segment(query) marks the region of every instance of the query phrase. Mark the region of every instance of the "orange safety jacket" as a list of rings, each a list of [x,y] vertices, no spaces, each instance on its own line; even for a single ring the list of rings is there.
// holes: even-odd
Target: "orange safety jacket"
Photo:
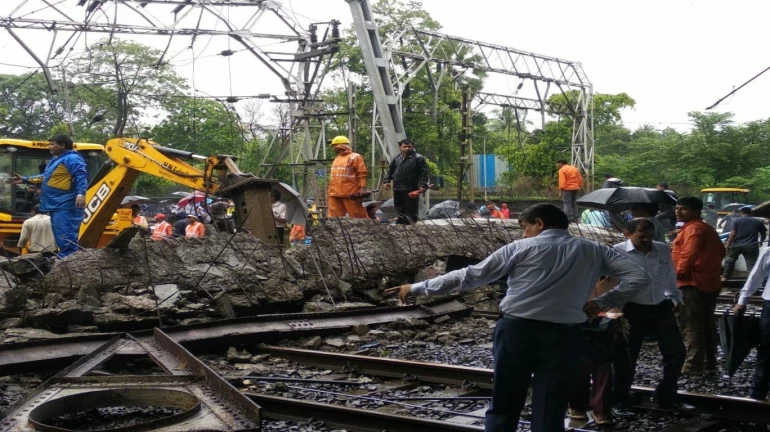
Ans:
[[[205,233],[205,226],[200,222],[196,222],[192,224],[188,224],[185,230],[185,237],[190,238],[202,238]]]
[[[172,238],[172,228],[171,224],[165,221],[155,224],[152,234],[152,240],[160,240],[166,238]]]
[[[304,240],[306,235],[305,230],[305,226],[302,224],[294,224],[290,232],[289,240],[291,241],[295,241]]]
[[[366,167],[364,159],[359,154],[352,152],[348,152],[337,156],[332,163],[328,194],[329,197],[338,197],[349,198],[351,195],[359,192],[366,187],[368,171]]]
[[[559,189],[563,191],[570,191],[579,190],[583,185],[583,178],[579,171],[576,167],[569,165],[564,165],[558,170],[559,184]]]

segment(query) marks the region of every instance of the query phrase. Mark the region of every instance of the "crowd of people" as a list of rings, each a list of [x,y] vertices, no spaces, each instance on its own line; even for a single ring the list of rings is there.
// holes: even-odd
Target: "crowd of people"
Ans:
[[[654,401],[665,410],[688,411],[695,408],[681,403],[677,397],[678,380],[683,376],[713,376],[718,373],[716,324],[714,314],[723,279],[732,269],[731,259],[721,266],[726,255],[744,254],[749,257],[750,274],[733,311],[742,314],[749,299],[766,282],[770,269],[770,247],[759,254],[759,244],[767,238],[763,223],[752,217],[749,208],[741,209],[742,216],[732,220],[727,251],[715,228],[704,220],[704,203],[697,197],[681,197],[672,208],[677,224],[671,247],[659,239],[660,212],[638,207],[622,229],[627,240],[610,248],[569,235],[573,196],[564,196],[565,211],[547,203],[528,207],[518,218],[525,238],[502,247],[481,263],[425,281],[388,289],[406,303],[411,296],[430,296],[470,290],[508,275],[508,288],[500,306],[501,314],[494,333],[493,348],[495,377],[492,401],[486,416],[487,432],[515,431],[531,383],[532,387],[532,431],[564,431],[564,414],[575,419],[587,419],[587,410],[592,410],[596,423],[607,427],[618,417],[633,417],[629,395],[644,338],[654,336],[661,354],[663,375],[654,392]],[[770,292],[765,290],[761,324],[761,337],[750,398],[766,400],[770,384]]]

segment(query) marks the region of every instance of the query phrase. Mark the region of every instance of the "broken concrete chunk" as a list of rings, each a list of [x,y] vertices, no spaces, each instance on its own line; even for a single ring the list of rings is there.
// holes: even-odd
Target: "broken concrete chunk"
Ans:
[[[156,302],[153,300],[146,297],[132,296],[121,296],[120,302],[130,307],[130,308],[145,311],[154,311],[156,308]]]
[[[271,357],[271,354],[260,354],[252,357],[251,356],[250,362],[253,363],[259,363]]]
[[[443,323],[450,320],[451,318],[447,315],[443,315],[443,316],[436,318],[436,319],[432,321],[437,324]]]
[[[365,324],[361,324],[353,326],[352,331],[357,335],[361,336],[366,334],[370,332],[369,326]]]
[[[81,288],[76,296],[76,300],[83,305],[88,305],[94,307],[101,307],[102,305],[99,293],[96,287],[90,286],[83,286]]]
[[[159,303],[163,302],[162,306],[166,308],[176,305],[181,297],[179,287],[175,284],[159,284],[154,287]]]
[[[271,369],[268,367],[260,364],[244,363],[238,363],[234,365],[236,370],[245,372],[249,374],[253,374],[258,375],[268,373]]]
[[[374,308],[377,306],[369,303],[357,302],[345,302],[343,303],[337,303],[337,310],[341,311],[354,310]]]
[[[309,313],[332,311],[334,310],[334,306],[330,303],[314,301],[305,303],[302,312]]]
[[[12,275],[20,277],[30,274],[42,276],[48,268],[48,260],[42,254],[36,253],[32,253],[20,257],[8,259],[4,257],[0,258],[0,269],[9,273]]]
[[[16,311],[23,310],[29,297],[29,291],[23,288],[8,288],[0,286],[0,311]]]
[[[22,322],[21,318],[7,318],[9,319],[0,320],[0,330],[2,330],[15,327],[19,327],[22,323]]]
[[[40,329],[18,328],[11,328],[4,331],[7,337],[13,337],[24,338],[29,340],[50,339],[56,339],[62,336],[49,331]]]
[[[252,356],[251,354],[244,350],[239,352],[235,347],[230,347],[227,352],[226,358],[228,362],[232,364],[237,363],[245,363],[249,362]]]
[[[345,346],[346,344],[342,339],[338,338],[329,338],[324,341],[324,344],[337,348],[340,348]]]
[[[304,348],[308,349],[312,349],[319,348],[323,343],[322,339],[318,336],[315,336],[310,338],[303,342],[301,346]]]
[[[70,333],[98,333],[99,331],[98,327],[96,326],[70,325],[68,329],[69,334]]]

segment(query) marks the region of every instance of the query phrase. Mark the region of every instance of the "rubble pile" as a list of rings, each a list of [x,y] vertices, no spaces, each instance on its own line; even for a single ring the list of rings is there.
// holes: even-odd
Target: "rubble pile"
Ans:
[[[514,221],[444,220],[409,226],[393,226],[377,224],[369,220],[332,219],[312,230],[313,244],[289,249],[276,245],[267,245],[246,234],[226,235],[215,233],[202,239],[175,239],[155,242],[146,237],[136,236],[126,249],[92,249],[80,251],[62,260],[49,260],[35,253],[19,258],[0,260],[0,330],[16,327],[27,327],[59,333],[127,331],[163,325],[183,324],[213,317],[219,318],[306,310],[310,312],[366,307],[379,302],[382,288],[408,282],[420,273],[432,277],[437,260],[453,255],[482,260],[499,247],[521,237],[521,230]],[[592,234],[576,231],[576,235],[610,243],[615,240],[610,233]],[[9,340],[24,340],[24,334],[16,334]]]

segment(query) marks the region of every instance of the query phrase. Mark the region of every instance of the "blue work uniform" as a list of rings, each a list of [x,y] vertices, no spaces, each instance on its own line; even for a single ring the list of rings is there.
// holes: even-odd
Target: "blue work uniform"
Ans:
[[[40,211],[50,214],[53,233],[60,251],[60,257],[64,257],[73,253],[78,250],[78,238],[80,226],[84,217],[84,210],[76,207],[76,198],[79,194],[85,197],[89,179],[84,158],[74,150],[70,150],[51,160],[46,167],[43,174],[21,178],[24,182],[41,186]]]

